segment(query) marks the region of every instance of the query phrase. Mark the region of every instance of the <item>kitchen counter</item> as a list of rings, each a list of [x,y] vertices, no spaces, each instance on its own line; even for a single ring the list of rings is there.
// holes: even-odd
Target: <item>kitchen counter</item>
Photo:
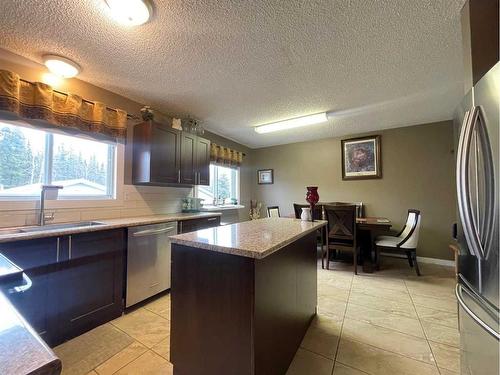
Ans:
[[[229,374],[285,374],[316,312],[317,298],[317,230],[326,225],[325,221],[305,222],[298,219],[282,218],[265,218],[172,236],[172,264],[170,356],[175,375],[200,374],[208,375]]]
[[[61,362],[51,349],[46,345],[21,316],[0,291],[0,310],[1,314],[0,327],[0,374],[5,375],[20,375],[24,374],[37,375],[56,375],[61,373]]]
[[[49,224],[45,229],[32,232],[10,233],[2,234],[0,228],[0,243],[49,237],[106,230],[120,228],[143,225],[175,221],[179,221],[209,217],[221,216],[221,213],[215,212],[201,212],[197,213],[176,213],[160,215],[155,215],[136,217],[99,220],[94,220],[102,225],[83,226],[70,228],[50,228]]]
[[[326,221],[317,221],[313,222],[303,221],[299,219],[285,218],[264,218],[257,220],[249,221],[211,228],[183,234],[171,236],[170,238],[172,243],[223,253],[242,256],[257,259],[262,259],[268,256],[297,239],[317,230],[326,225]]]

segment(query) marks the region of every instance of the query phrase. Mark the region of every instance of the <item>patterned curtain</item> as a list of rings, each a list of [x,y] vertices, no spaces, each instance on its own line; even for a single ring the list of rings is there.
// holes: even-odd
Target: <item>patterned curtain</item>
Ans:
[[[211,144],[211,150],[210,154],[211,162],[218,165],[225,166],[233,167],[235,168],[240,166],[243,160],[244,153],[212,143]]]
[[[114,138],[126,138],[127,113],[123,110],[107,108],[103,103],[85,100],[76,95],[63,93],[53,90],[51,86],[38,82],[30,82],[21,80],[18,74],[0,69],[0,111],[11,112],[24,119],[43,120],[54,126],[75,129],[90,133],[96,133]]]

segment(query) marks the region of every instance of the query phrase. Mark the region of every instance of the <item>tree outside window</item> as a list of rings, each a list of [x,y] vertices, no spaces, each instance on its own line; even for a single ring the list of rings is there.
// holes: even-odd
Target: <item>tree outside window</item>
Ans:
[[[106,197],[110,198],[114,196],[115,145],[69,136],[51,133],[13,125],[0,123],[0,198],[39,195],[41,184],[55,184],[64,186],[60,196],[97,197]]]
[[[208,205],[221,203],[225,200],[227,202],[232,199],[239,200],[239,169],[232,168],[214,165],[210,165],[210,186],[198,186],[196,191],[197,197],[204,199],[203,204]]]

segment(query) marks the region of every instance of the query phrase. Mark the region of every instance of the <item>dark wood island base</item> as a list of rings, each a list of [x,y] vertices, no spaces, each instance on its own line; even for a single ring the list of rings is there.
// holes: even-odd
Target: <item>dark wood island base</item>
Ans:
[[[316,312],[317,300],[316,232],[312,231],[299,238],[262,259],[223,253],[174,243],[172,249],[171,340],[171,358],[175,375],[267,374],[272,375],[285,374]]]

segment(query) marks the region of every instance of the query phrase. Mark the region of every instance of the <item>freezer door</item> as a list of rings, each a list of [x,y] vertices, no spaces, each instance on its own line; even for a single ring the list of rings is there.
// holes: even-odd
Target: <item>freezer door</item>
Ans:
[[[477,129],[483,129],[488,139],[488,145],[484,141],[477,149],[477,157],[488,157],[488,152],[479,148],[489,146],[489,150],[492,166],[488,166],[489,160],[479,160],[479,175],[477,191],[477,229],[482,250],[480,261],[480,275],[481,295],[493,305],[498,308],[499,304],[499,203],[500,196],[499,183],[499,169],[500,157],[499,153],[500,101],[500,63],[498,63],[474,86],[474,100],[478,115],[477,120],[481,124],[477,124]]]
[[[497,83],[492,77],[496,72],[490,72],[482,79],[474,89],[474,105],[468,113],[462,127],[457,153],[457,196],[462,238],[460,244],[468,250],[460,257],[459,272],[478,293],[485,294],[487,290],[491,290],[486,297],[493,305],[498,306],[498,156],[498,94],[493,92],[492,86]]]
[[[499,338],[498,313],[493,310],[483,301],[468,288],[458,284],[456,290],[456,294],[459,305],[460,342],[461,358],[461,375],[499,375]]]

